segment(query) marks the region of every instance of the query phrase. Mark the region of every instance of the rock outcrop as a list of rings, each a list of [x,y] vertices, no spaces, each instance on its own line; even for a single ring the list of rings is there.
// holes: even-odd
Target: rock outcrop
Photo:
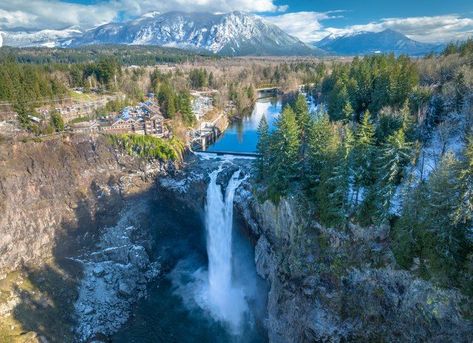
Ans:
[[[105,337],[118,329],[127,319],[133,304],[146,294],[147,283],[158,275],[160,268],[152,249],[152,239],[148,228],[149,204],[154,201],[157,177],[175,170],[175,164],[150,161],[124,154],[113,147],[105,136],[66,135],[42,141],[3,142],[0,148],[0,339],[15,342],[74,342]]]
[[[67,255],[71,249],[81,245],[76,241],[83,238],[85,234],[97,236],[99,228],[114,224],[117,220],[117,216],[123,207],[125,198],[137,193],[141,193],[153,186],[155,177],[159,173],[164,173],[167,167],[157,162],[151,163],[122,154],[111,146],[103,136],[92,137],[86,136],[65,136],[41,142],[25,142],[3,143],[0,148],[0,239],[0,273],[15,270],[24,265],[37,265],[56,254]],[[62,242],[57,241],[60,236]]]
[[[250,184],[246,183],[245,187],[240,187],[235,199],[236,205],[255,235],[259,237],[256,245],[255,258],[258,273],[270,282],[270,291],[268,297],[268,333],[270,342],[471,342],[473,338],[473,328],[471,320],[466,318],[471,314],[471,300],[454,290],[439,289],[430,282],[415,277],[407,271],[398,270],[388,242],[389,227],[361,228],[352,224],[345,230],[338,230],[322,227],[309,218],[314,218],[310,206],[304,206],[305,201],[291,197],[282,199],[277,206],[268,201],[261,203],[254,198]]]
[[[105,229],[95,251],[76,258],[84,267],[84,276],[80,283],[78,299],[75,304],[78,326],[76,330],[77,336],[84,341],[98,334],[109,335],[118,330],[128,319],[132,305],[147,294],[147,283],[159,275],[160,265],[158,261],[151,261],[148,247],[151,241],[150,235],[143,230],[139,231],[137,227],[133,225],[139,214],[146,215],[150,210],[148,205],[144,204],[137,204],[123,213],[119,222],[113,227]]]

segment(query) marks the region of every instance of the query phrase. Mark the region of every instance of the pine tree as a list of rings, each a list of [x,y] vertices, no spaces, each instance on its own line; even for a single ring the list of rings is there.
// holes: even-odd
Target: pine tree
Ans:
[[[468,233],[471,228],[471,223],[458,220],[458,204],[462,202],[462,195],[459,186],[463,169],[465,165],[457,160],[452,153],[446,153],[427,181],[421,181],[417,187],[410,187],[404,196],[402,214],[393,229],[393,250],[397,259],[401,266],[409,268],[414,257],[418,257],[421,264],[420,272],[427,278],[435,277],[436,281],[447,286],[462,284],[467,290],[471,285],[471,278],[465,276],[471,267],[471,243],[468,237]]]
[[[270,161],[270,138],[269,127],[265,116],[263,116],[259,124],[258,129],[258,136],[257,151],[259,155],[256,161],[257,172],[257,176],[259,180],[265,180],[267,173],[267,171],[270,166],[269,159]]]
[[[338,225],[343,221],[346,207],[345,205],[348,192],[348,173],[346,161],[347,156],[336,128],[330,121],[327,114],[325,114],[316,118],[310,127],[308,134],[308,145],[309,159],[308,168],[305,174],[306,182],[309,197],[313,199],[321,222],[326,225]]]
[[[343,109],[343,121],[346,123],[351,122],[353,119],[354,110],[353,109],[350,102],[348,101],[347,101],[344,106]]]
[[[22,99],[21,96],[18,101],[14,106],[14,110],[16,111],[18,120],[19,123],[22,128],[29,128],[31,121],[29,115],[30,110],[26,102],[23,97]]]
[[[185,124],[190,126],[194,124],[196,120],[192,110],[191,99],[191,97],[188,91],[184,91],[184,92],[178,94],[177,98],[178,110],[180,113]]]
[[[56,111],[54,111],[51,115],[51,124],[55,131],[58,132],[64,131],[64,121],[61,115]]]
[[[377,198],[379,199],[378,204],[378,217],[380,221],[384,221],[388,219],[392,197],[394,196],[397,186],[400,182],[403,175],[404,167],[407,165],[411,158],[412,148],[412,144],[406,142],[404,131],[401,127],[396,133],[388,137],[387,142],[383,144],[378,162],[379,167],[378,169]]]
[[[304,137],[307,129],[309,125],[310,119],[309,111],[306,100],[305,96],[303,94],[299,93],[295,102],[294,105],[293,109],[295,113],[298,126],[301,133],[301,137]]]
[[[452,221],[452,217],[459,201],[459,195],[457,189],[457,180],[459,173],[459,164],[453,154],[449,152],[443,156],[438,167],[431,174],[427,184],[428,188],[427,206],[425,217],[427,224],[428,231],[423,242],[425,253],[429,260],[429,266],[432,272],[440,272],[448,275],[454,271],[457,262],[460,258],[461,246],[465,233],[459,226]]]
[[[319,184],[324,163],[324,159],[329,149],[333,142],[332,130],[329,118],[327,114],[319,116],[313,120],[309,128],[308,135],[308,166],[306,174],[306,183],[308,188],[314,188]]]
[[[408,100],[406,100],[400,111],[400,112],[402,119],[402,127],[405,133],[406,137],[407,140],[412,141],[415,139],[415,119],[410,110],[410,105]]]
[[[158,98],[159,103],[163,113],[166,118],[174,118],[176,112],[175,95],[169,83],[165,82],[165,83],[161,84],[159,89]]]
[[[271,147],[272,154],[274,157],[273,167],[275,172],[271,175],[270,194],[272,198],[277,200],[279,196],[284,195],[290,187],[290,181],[296,178],[298,174],[299,162],[299,155],[300,145],[299,130],[294,112],[290,106],[286,106],[280,116],[277,122]]]
[[[453,215],[453,219],[455,223],[468,223],[473,221],[473,135],[470,135],[467,140],[467,145],[464,152],[465,160],[461,164],[458,183],[458,187],[460,198]]]
[[[428,229],[428,225],[426,221],[426,210],[427,204],[425,203],[428,196],[427,184],[422,180],[417,186],[411,184],[406,187],[406,191],[403,197],[403,203],[401,215],[392,230],[392,241],[393,251],[397,261],[402,267],[407,269],[411,267],[414,257],[418,256],[422,258],[422,241]]]
[[[371,116],[369,111],[367,110],[362,117],[362,121],[357,131],[355,147],[353,150],[353,160],[354,186],[355,190],[354,195],[355,199],[353,200],[356,206],[358,203],[359,193],[362,187],[367,187],[373,185],[374,169],[374,136],[375,130],[373,125],[371,122]]]
[[[342,79],[340,79],[335,82],[334,89],[330,92],[328,104],[328,112],[332,121],[336,121],[344,119],[344,108],[347,102],[349,102],[349,96],[346,85]]]
[[[348,157],[345,152],[346,147],[342,146],[333,154],[332,166],[327,165],[326,169],[330,168],[330,174],[326,182],[326,201],[325,212],[326,210],[325,222],[330,225],[338,225],[344,222],[349,212],[349,205],[348,200],[350,185],[350,172],[348,162]],[[324,178],[322,175],[322,181]]]

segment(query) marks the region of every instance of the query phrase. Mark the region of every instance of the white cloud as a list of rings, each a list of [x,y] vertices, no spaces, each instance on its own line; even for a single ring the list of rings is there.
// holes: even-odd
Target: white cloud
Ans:
[[[405,34],[413,39],[424,42],[445,42],[453,40],[464,39],[473,33],[473,19],[459,16],[460,15],[443,15],[445,16],[422,17],[400,18],[387,18],[382,20],[381,24],[383,28],[389,28]]]
[[[332,12],[295,12],[274,16],[270,16],[264,17],[264,19],[278,26],[287,33],[296,37],[305,42],[312,42],[317,41],[323,38],[327,35],[320,21],[333,18]]]
[[[402,33],[415,40],[422,42],[445,42],[465,39],[473,34],[473,19],[456,15],[452,15],[398,18],[384,18],[376,21],[361,25],[353,25],[342,28],[326,27],[321,23],[325,20],[334,18],[334,12],[321,13],[317,12],[297,12],[268,17],[264,18],[277,25],[289,33],[306,42],[316,42],[330,34],[337,35],[349,34],[361,31],[379,32],[389,28]]]
[[[185,11],[191,11],[226,12],[236,10],[257,13],[273,13],[278,15],[264,16],[265,20],[277,25],[290,34],[306,42],[315,42],[330,34],[341,34],[352,33],[360,30],[377,32],[389,28],[400,32],[416,40],[424,42],[445,42],[453,40],[464,39],[473,34],[473,18],[466,17],[455,14],[427,17],[387,18],[361,25],[356,25],[339,28],[324,25],[326,20],[337,18],[342,11],[322,12],[301,12],[276,14],[287,11],[288,5],[276,5],[274,0],[109,0],[89,5],[65,2],[58,0],[0,0],[0,30],[6,31],[25,30],[62,29],[74,26],[86,29],[115,20],[119,18],[135,17],[151,11],[165,12],[178,10]]]
[[[0,0],[0,29],[7,30],[17,30],[60,29],[72,26],[78,26],[85,29],[115,20],[119,17],[135,17],[151,11],[195,11],[226,12],[236,10],[251,12],[279,12],[287,10],[288,6],[278,6],[274,4],[274,0],[140,0],[111,0],[90,5],[74,3],[68,3],[58,0]]]
[[[0,0],[0,29],[8,30],[23,29],[29,29],[33,30],[42,29],[61,29],[66,27],[75,26],[90,27],[110,21],[116,17],[117,11],[117,2],[113,1],[109,3],[102,3],[88,6],[74,3],[67,3],[55,0],[51,1],[47,0]]]

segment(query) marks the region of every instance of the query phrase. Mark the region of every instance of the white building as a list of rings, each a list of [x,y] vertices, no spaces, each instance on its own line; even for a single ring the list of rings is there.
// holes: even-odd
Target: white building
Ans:
[[[194,98],[192,104],[192,110],[197,119],[197,120],[201,120],[205,115],[207,113],[213,109],[213,100],[211,97],[205,96],[199,94],[199,95],[194,96]]]

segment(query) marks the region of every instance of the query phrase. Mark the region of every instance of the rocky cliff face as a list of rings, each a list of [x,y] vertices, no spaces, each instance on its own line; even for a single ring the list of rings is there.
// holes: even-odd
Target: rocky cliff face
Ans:
[[[97,235],[97,228],[113,224],[124,203],[126,197],[145,190],[153,185],[154,177],[165,170],[165,166],[158,163],[148,164],[141,160],[124,155],[114,150],[104,137],[94,137],[72,136],[41,142],[19,142],[2,144],[0,151],[0,238],[0,273],[18,269],[21,265],[39,264],[51,256],[53,249],[66,253],[87,231],[89,235]],[[65,236],[72,239],[58,242],[56,238]]]
[[[174,169],[174,165],[147,161],[124,154],[114,148],[104,136],[89,137],[73,135],[37,142],[2,142],[0,149],[0,342],[67,342],[84,341],[113,333],[127,320],[132,305],[139,298],[145,295],[147,282],[159,274],[159,265],[152,254],[152,240],[148,229],[149,205],[155,195],[156,178]]]
[[[246,184],[237,194],[236,204],[252,230],[258,237],[255,256],[258,273],[270,282],[268,301],[268,329],[270,342],[417,342],[421,341],[436,342],[471,342],[473,338],[473,328],[471,320],[471,302],[456,291],[440,289],[428,282],[414,277],[408,272],[396,269],[395,261],[389,247],[387,227],[362,228],[352,225],[344,232],[323,227],[312,221],[311,209],[302,205],[304,201],[292,198],[284,199],[276,206],[270,202],[259,203],[252,195],[250,185]]]

